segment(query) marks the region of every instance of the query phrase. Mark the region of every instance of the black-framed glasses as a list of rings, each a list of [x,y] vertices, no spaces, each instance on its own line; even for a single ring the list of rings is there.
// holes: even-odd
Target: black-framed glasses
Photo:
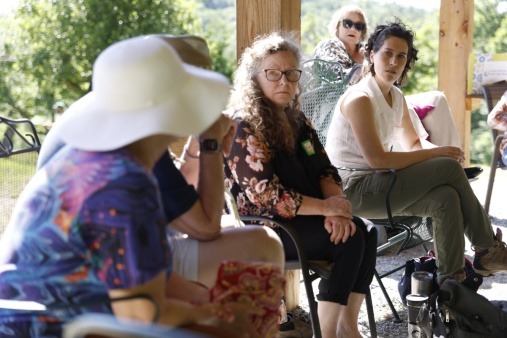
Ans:
[[[352,26],[358,31],[362,31],[366,28],[366,24],[361,22],[355,22],[349,19],[343,19],[342,22],[343,27],[347,29],[353,28],[352,27]]]
[[[297,69],[291,70],[282,71],[275,69],[266,69],[264,70],[267,80],[274,82],[278,81],[281,79],[282,75],[285,75],[286,79],[290,82],[295,82],[299,81],[300,77],[301,77],[302,71]]]

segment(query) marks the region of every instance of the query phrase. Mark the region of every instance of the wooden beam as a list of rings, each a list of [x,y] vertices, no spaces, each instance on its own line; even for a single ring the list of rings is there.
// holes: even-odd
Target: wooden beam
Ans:
[[[438,87],[447,97],[466,157],[468,166],[470,155],[470,146],[471,120],[470,111],[466,109],[466,87],[468,58],[473,46],[473,24],[474,0],[441,0],[440,15],[440,24],[438,76]]]
[[[237,48],[237,59],[239,59],[244,49],[249,46],[258,35],[267,34],[276,31],[295,31],[299,40],[300,38],[301,16],[301,1],[293,0],[236,0]]]

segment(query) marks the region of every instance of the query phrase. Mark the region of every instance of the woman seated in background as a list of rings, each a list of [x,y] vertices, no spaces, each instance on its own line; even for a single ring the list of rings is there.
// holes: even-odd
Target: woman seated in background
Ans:
[[[338,101],[327,136],[326,149],[333,164],[338,167],[367,168],[393,168],[397,170],[397,182],[391,194],[391,203],[393,214],[433,217],[433,238],[438,261],[438,281],[443,282],[446,278],[465,279],[464,265],[465,235],[470,239],[475,251],[474,267],[485,275],[507,269],[507,250],[500,231],[495,236],[488,217],[475,195],[460,164],[463,160],[462,149],[451,146],[434,146],[424,149],[410,119],[407,104],[398,86],[405,82],[409,71],[417,59],[417,50],[413,44],[413,33],[400,22],[377,26],[369,38],[366,47],[367,75],[357,84],[349,88]],[[384,197],[391,182],[391,174],[375,172],[343,171],[345,193],[351,202],[353,212],[363,217],[374,218],[383,218],[386,214]],[[399,140],[405,152],[391,151],[392,143]]]
[[[363,41],[367,37],[368,21],[362,9],[355,5],[348,5],[342,7],[334,13],[327,27],[332,38],[321,41],[314,50],[313,57],[328,61],[337,62],[341,64],[345,72],[350,78],[350,85],[357,83],[361,77],[364,59],[364,50]],[[449,145],[461,148],[461,142],[458,135],[447,100],[441,91],[431,91],[422,93],[406,96],[410,115],[416,131],[421,139],[430,141],[439,146]],[[482,173],[482,168],[473,167],[464,169],[470,179]],[[401,149],[399,145],[395,144],[394,148]],[[339,77],[339,70],[334,71]]]
[[[93,90],[73,104],[53,129],[65,145],[41,167],[20,196],[7,229],[0,242],[0,298],[23,303],[37,302],[49,308],[43,312],[25,312],[12,309],[0,309],[0,330],[2,337],[60,337],[63,324],[79,314],[92,312],[111,313],[118,317],[150,323],[159,309],[158,322],[170,326],[191,326],[215,323],[207,328],[216,337],[236,337],[239,332],[259,337],[250,315],[265,310],[237,302],[211,303],[201,287],[182,278],[172,271],[172,257],[166,234],[166,222],[160,200],[160,189],[152,171],[156,162],[179,137],[190,134],[200,134],[202,138],[221,140],[235,128],[232,120],[221,114],[227,101],[229,86],[227,79],[219,74],[184,64],[171,46],[156,36],[142,36],[115,43],[98,56],[93,69]],[[210,151],[202,155],[210,166],[218,167],[216,180],[222,182],[222,152]],[[275,311],[272,332],[276,332],[276,313],[280,299],[282,273],[277,266],[279,284],[272,286],[280,291],[264,298],[265,304],[271,301]],[[183,292],[203,294],[200,305],[182,301],[188,295]],[[223,185],[218,182],[215,192],[219,210],[223,208]],[[109,303],[110,299],[147,295],[152,303],[142,299]]]
[[[500,151],[502,155],[501,158],[503,165],[507,167],[507,90],[502,96],[500,100],[488,115],[487,123],[490,128],[505,132],[504,133],[504,137],[501,142],[499,151]]]
[[[244,51],[234,78],[234,85],[226,112],[238,122],[237,133],[229,156],[226,160],[226,184],[236,198],[240,214],[251,215],[261,215],[281,219],[292,224],[303,240],[304,249],[309,259],[333,261],[334,265],[329,279],[320,279],[318,296],[318,311],[323,337],[361,337],[358,327],[358,316],[360,308],[373,277],[376,259],[376,230],[367,228],[362,219],[352,216],[350,203],[343,193],[341,179],[336,169],[331,164],[310,123],[299,109],[298,84],[301,75],[300,64],[300,47],[290,36],[276,33],[256,39],[252,45]],[[289,236],[282,231],[280,233],[287,259],[297,259],[296,250]]]

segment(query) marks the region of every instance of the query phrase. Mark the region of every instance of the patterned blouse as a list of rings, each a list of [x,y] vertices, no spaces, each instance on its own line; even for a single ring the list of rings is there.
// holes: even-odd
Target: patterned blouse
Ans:
[[[507,90],[493,109],[488,115],[488,127],[502,131],[507,132],[507,110],[504,109],[507,107]]]
[[[345,77],[347,77],[350,72],[354,70],[354,74],[353,79],[349,80],[350,84],[357,83],[361,72],[359,71],[356,72],[355,62],[349,55],[346,50],[346,48],[342,41],[337,38],[321,41],[314,50],[313,57],[327,61],[336,62],[340,64]],[[341,76],[340,70],[338,66],[333,67],[331,66],[328,68],[335,73],[339,77]],[[359,64],[356,66],[360,68]]]
[[[61,308],[41,313],[30,313],[0,309],[0,337],[61,337],[61,324],[80,313],[93,312],[112,312],[107,302],[109,289],[133,288],[149,281],[162,271],[171,272],[171,256],[165,232],[165,222],[155,178],[124,149],[107,152],[87,152],[65,147],[49,160],[29,183],[19,198],[9,225],[0,242],[0,299],[40,302],[49,307]]]
[[[226,175],[225,185],[235,197],[241,215],[261,215],[271,217],[294,218],[302,202],[302,195],[323,198],[320,183],[321,179],[327,179],[341,186],[341,179],[336,169],[332,166],[322,145],[319,141],[315,130],[301,112],[296,112],[305,119],[297,133],[297,148],[295,152],[279,151],[270,156],[266,156],[270,146],[268,142],[260,142],[251,126],[248,122],[238,119],[238,129],[230,156],[226,160],[225,171]]]

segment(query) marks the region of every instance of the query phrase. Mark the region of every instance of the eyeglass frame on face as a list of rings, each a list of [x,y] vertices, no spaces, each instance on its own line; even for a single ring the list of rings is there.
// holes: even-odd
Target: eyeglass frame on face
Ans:
[[[365,30],[366,26],[366,24],[362,22],[355,22],[349,19],[346,18],[341,20],[342,22],[342,26],[347,29],[351,29],[353,26],[357,31],[362,32]]]
[[[262,70],[265,74],[267,80],[273,82],[279,81],[282,77],[284,74],[287,81],[292,82],[297,82],[301,79],[302,70],[296,69],[292,69],[284,71],[279,70],[275,69],[266,69]],[[279,75],[276,79],[272,77],[271,78],[268,76],[268,72],[274,72]],[[298,75],[297,79],[293,80],[290,79],[291,75],[287,75],[291,73],[295,74],[299,74]],[[274,75],[273,73],[270,74]]]

